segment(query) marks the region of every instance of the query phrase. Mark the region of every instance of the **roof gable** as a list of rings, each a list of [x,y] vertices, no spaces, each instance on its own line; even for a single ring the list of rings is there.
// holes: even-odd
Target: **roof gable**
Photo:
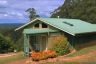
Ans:
[[[96,26],[95,28],[96,25],[91,24],[83,21],[82,20],[72,19],[68,19],[58,18],[60,19],[56,18],[39,18],[35,19],[32,21],[16,29],[17,30],[18,30],[25,27],[26,26],[36,21],[37,20],[39,20],[54,27],[68,33],[72,35],[83,33],[92,32],[96,32]]]
[[[24,28],[30,24],[36,21],[36,20],[40,20],[37,18],[27,23],[16,29],[14,30],[16,31]]]

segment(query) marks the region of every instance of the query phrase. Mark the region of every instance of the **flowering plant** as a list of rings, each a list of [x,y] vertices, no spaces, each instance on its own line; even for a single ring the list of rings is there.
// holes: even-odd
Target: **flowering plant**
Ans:
[[[36,52],[32,53],[31,58],[32,56],[32,60],[37,61],[46,59],[51,58],[53,58],[57,56],[56,52],[54,51],[49,50],[41,52]]]

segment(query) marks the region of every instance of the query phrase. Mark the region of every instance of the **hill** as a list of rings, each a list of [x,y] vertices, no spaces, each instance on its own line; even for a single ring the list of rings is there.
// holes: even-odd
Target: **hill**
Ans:
[[[21,26],[22,25],[26,23],[0,23],[0,30],[13,29],[14,29]]]
[[[0,33],[7,39],[12,41],[12,43],[13,41],[15,45],[16,43],[16,48],[21,49],[22,49],[22,44],[23,42],[21,44],[22,39],[21,41],[22,37],[21,39],[22,36],[20,34],[22,33],[18,32],[18,33],[14,31],[17,27],[19,27],[25,23],[0,23]],[[18,45],[17,46],[17,44],[18,44]]]
[[[53,11],[55,12],[53,12],[51,17],[55,17],[59,16],[61,18],[73,18],[71,19],[75,18],[73,19],[79,19],[92,23],[96,24],[96,0],[65,0],[65,3],[57,9],[55,10]]]

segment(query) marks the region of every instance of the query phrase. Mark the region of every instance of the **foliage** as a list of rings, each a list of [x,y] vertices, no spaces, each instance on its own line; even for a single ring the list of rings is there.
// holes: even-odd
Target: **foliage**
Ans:
[[[0,34],[0,53],[5,53],[12,52],[14,50],[14,46],[12,42],[11,42],[9,38],[5,38],[4,36]]]
[[[53,12],[51,17],[55,17],[60,16],[62,18],[66,18],[79,19],[92,23],[96,23],[96,0],[65,0],[65,3],[60,7]]]
[[[23,43],[23,35],[16,36],[20,39],[16,39],[18,40],[15,42],[17,45],[15,45],[15,49],[18,51],[22,51],[24,46],[22,45]]]
[[[23,42],[23,35],[21,31],[14,31],[16,28],[24,24],[25,23],[12,23],[14,24],[10,23],[12,24],[9,23],[7,24],[0,24],[0,32],[4,37],[6,39],[14,43],[11,44],[14,44],[15,49],[18,51],[24,50],[23,49],[23,44],[22,46]]]
[[[45,59],[47,59],[43,56],[45,55],[41,53],[43,52],[38,52],[36,53],[32,53],[31,57],[32,55],[32,60],[37,61]]]
[[[63,55],[66,54],[70,52],[69,45],[66,37],[64,37],[60,36],[59,38],[59,36],[53,41],[55,41],[53,45],[50,49],[51,50],[57,51],[55,52],[59,55]]]
[[[32,58],[32,60],[36,61],[43,60],[48,58],[52,58],[56,57],[56,52],[55,51],[47,50],[48,51],[38,52],[33,52],[31,56]]]
[[[48,58],[53,58],[57,56],[55,55],[57,55],[55,51],[47,50],[48,51],[44,51],[43,54],[46,54],[47,59]]]
[[[34,8],[30,8],[26,10],[27,13],[28,11],[30,20],[34,19],[35,18],[40,16],[37,14],[35,9]]]

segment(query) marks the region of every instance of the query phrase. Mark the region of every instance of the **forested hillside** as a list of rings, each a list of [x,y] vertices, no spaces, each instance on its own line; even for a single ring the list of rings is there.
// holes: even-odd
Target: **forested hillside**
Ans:
[[[18,50],[22,49],[22,45],[23,47],[22,42],[23,44],[22,40],[23,42],[22,37],[20,32],[16,32],[15,29],[20,26],[24,24],[22,23],[4,23],[2,24],[1,22],[0,27],[0,35],[1,33],[4,39],[4,42],[6,39],[14,44],[16,50],[17,48]],[[1,42],[0,41],[0,43],[1,43]],[[7,43],[5,43],[5,44],[6,44]]]
[[[60,18],[66,18],[79,19],[92,23],[95,23],[96,25],[96,0],[65,0],[64,4],[57,9],[53,12],[52,11],[52,16],[50,17],[55,17],[60,16]]]
[[[0,53],[4,53],[13,52],[14,48],[15,48],[14,44],[10,39],[5,37],[1,34],[0,35]]]

